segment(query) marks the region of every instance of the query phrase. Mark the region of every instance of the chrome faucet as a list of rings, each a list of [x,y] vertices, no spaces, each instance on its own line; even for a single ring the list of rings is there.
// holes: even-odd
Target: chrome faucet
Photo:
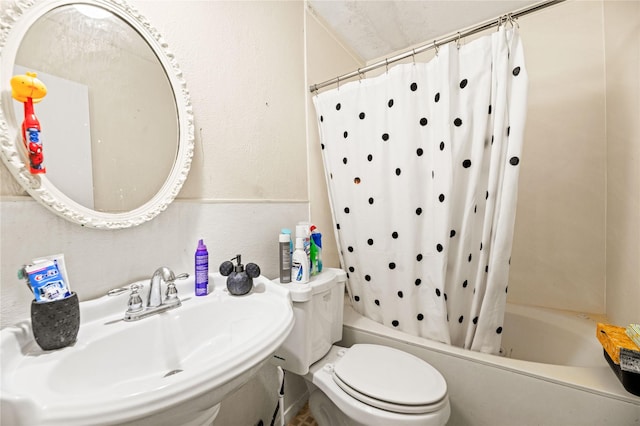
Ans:
[[[156,270],[152,276],[150,283],[150,288],[147,297],[147,302],[146,304],[147,308],[156,307],[160,306],[162,304],[162,300],[161,281],[164,280],[169,287],[172,283],[175,289],[175,283],[174,285],[175,278],[174,274],[169,268],[165,267],[161,267]]]
[[[181,306],[181,304],[175,284],[175,280],[187,278],[189,275],[185,273],[177,276],[168,267],[160,267],[153,273],[150,283],[149,291],[147,297],[146,305],[143,305],[142,299],[139,293],[140,286],[136,284],[131,285],[131,292],[124,321],[134,321]],[[163,280],[167,285],[164,299],[163,301],[161,288]]]

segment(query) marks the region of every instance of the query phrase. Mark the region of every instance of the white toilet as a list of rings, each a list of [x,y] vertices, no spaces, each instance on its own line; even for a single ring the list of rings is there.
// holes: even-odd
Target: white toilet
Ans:
[[[346,273],[339,269],[325,269],[322,273],[312,278],[308,284],[281,284],[290,290],[296,324],[287,339],[274,355],[271,362],[289,372],[304,376],[308,383],[311,394],[309,402],[311,412],[320,426],[360,425],[401,426],[407,425],[436,426],[445,425],[450,415],[450,407],[445,379],[436,369],[424,361],[412,355],[390,347],[370,344],[357,344],[348,349],[332,345],[342,338],[343,303]]]

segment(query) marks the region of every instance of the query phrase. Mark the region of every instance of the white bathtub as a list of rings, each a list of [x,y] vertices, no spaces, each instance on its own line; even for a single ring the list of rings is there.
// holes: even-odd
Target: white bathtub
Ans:
[[[356,313],[346,300],[345,305],[342,347],[357,343],[375,343],[395,347],[413,354],[427,361],[441,372],[447,380],[452,409],[449,425],[496,426],[554,425],[563,426],[609,425],[620,426],[640,425],[640,399],[625,390],[603,357],[602,348],[595,336],[596,321],[586,315],[510,304],[505,315],[503,338],[503,356],[491,355],[469,351],[400,332],[381,325]]]

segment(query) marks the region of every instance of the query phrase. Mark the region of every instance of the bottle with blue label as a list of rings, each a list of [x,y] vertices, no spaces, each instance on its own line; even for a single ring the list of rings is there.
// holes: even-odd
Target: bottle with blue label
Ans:
[[[206,296],[208,293],[208,251],[206,246],[203,242],[203,239],[200,239],[195,254],[195,296]]]
[[[311,267],[310,244],[310,224],[307,222],[299,222],[296,228],[296,243],[298,238],[301,238],[303,241],[303,249],[306,255],[309,262],[309,271]]]
[[[311,271],[311,275],[314,276],[318,274],[322,271],[323,267],[322,256],[322,234],[318,231],[316,226],[312,225],[310,228],[311,234],[310,243]]]
[[[293,254],[291,271],[292,279],[292,283],[303,284],[309,282],[310,270],[309,258],[308,258],[304,249],[304,242],[303,238],[296,238],[296,248]]]

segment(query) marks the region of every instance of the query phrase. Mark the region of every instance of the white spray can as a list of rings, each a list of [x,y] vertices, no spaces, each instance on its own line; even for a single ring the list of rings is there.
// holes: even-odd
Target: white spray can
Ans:
[[[296,248],[293,254],[292,259],[292,266],[291,270],[292,278],[292,282],[300,284],[307,283],[309,280],[309,259],[306,254],[304,248],[304,242],[303,238],[296,238]]]

